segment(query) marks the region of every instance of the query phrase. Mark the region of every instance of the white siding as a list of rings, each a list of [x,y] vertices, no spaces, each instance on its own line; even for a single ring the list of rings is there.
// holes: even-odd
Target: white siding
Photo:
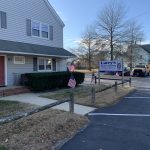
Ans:
[[[134,65],[137,65],[142,64],[147,65],[149,62],[150,58],[150,54],[146,51],[143,49],[139,47],[136,48],[135,47],[133,52],[135,52],[137,57],[137,58],[134,63]],[[137,56],[137,54],[138,54],[138,55]]]
[[[63,47],[63,26],[49,10],[49,9],[43,0],[0,0],[0,11],[3,11],[7,13],[7,29],[0,29],[0,38],[5,40],[16,41],[20,42],[36,44],[49,46],[56,47]],[[53,26],[54,28],[54,37],[53,41],[51,41],[48,39],[39,38],[33,37],[28,37],[26,34],[26,19],[36,20],[41,22],[46,23]]]
[[[33,69],[33,56],[25,56],[25,64],[14,64],[14,56],[16,55],[7,55],[7,80],[8,86],[12,85],[19,84],[18,80],[20,79],[20,75],[24,73],[29,73],[34,72]],[[56,71],[66,71],[67,69],[67,61],[64,59],[60,60],[62,59],[56,59]]]

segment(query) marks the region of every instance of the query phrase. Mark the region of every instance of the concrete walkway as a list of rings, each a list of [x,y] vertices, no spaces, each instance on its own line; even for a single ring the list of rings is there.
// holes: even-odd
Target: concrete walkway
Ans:
[[[33,104],[38,106],[42,106],[50,104],[55,102],[58,100],[47,99],[49,98],[38,97],[42,94],[37,93],[39,94],[35,93],[25,93],[27,94],[22,94],[10,96],[0,98],[0,100],[4,100],[15,101],[26,103]],[[96,109],[96,108],[84,106],[82,105],[75,104],[75,113],[77,114],[84,115]],[[54,109],[58,109],[62,110],[69,111],[69,103],[63,103],[63,104],[53,107]]]

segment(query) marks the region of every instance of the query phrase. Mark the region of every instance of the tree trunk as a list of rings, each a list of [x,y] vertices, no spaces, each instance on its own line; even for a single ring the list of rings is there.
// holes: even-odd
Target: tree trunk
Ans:
[[[133,67],[132,69],[133,63],[133,45],[131,43],[131,51],[130,64],[130,71],[132,71]]]
[[[89,68],[88,68],[91,72],[91,46],[89,42],[89,60],[88,65],[89,63]]]
[[[111,54],[111,60],[113,60],[113,32],[111,28],[111,34],[110,39],[111,37],[110,42]]]
[[[113,47],[112,40],[110,45],[111,49],[111,60],[115,59],[113,57]]]
[[[133,31],[132,34],[132,39],[130,47],[131,45],[131,54],[130,63],[131,67],[130,65],[130,71],[132,71],[133,61],[133,48],[134,38]]]

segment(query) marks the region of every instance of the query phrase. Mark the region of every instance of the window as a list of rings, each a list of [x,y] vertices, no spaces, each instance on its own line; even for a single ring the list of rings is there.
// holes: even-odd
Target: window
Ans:
[[[31,28],[32,32],[32,36],[40,37],[45,38],[49,38],[49,26],[46,24],[34,21],[33,20],[31,24],[33,26]]]
[[[34,36],[38,36],[39,38],[40,34],[40,23],[34,22],[32,22],[32,35]]]
[[[25,64],[25,57],[23,56],[14,56],[14,64]]]
[[[51,71],[52,69],[52,60],[49,58],[38,58],[38,70],[41,71]]]
[[[46,25],[42,24],[42,30],[41,28],[42,36],[42,37],[47,38],[48,38],[48,25]]]
[[[39,61],[39,70],[45,70],[44,63],[44,59],[40,58]]]
[[[51,70],[51,63],[52,65],[51,59],[47,59],[45,60],[46,62],[46,70]]]

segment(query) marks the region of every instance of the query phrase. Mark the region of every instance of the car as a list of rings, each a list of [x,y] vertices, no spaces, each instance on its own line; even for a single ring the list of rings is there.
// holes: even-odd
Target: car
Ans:
[[[131,74],[133,76],[137,76],[144,77],[149,76],[150,72],[149,73],[149,69],[147,65],[137,65],[136,67],[135,65],[135,69],[134,67]]]
[[[130,74],[130,69],[126,67],[124,69],[124,76],[130,76],[131,72]],[[118,74],[120,76],[122,76],[122,71],[119,71]]]

